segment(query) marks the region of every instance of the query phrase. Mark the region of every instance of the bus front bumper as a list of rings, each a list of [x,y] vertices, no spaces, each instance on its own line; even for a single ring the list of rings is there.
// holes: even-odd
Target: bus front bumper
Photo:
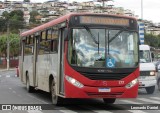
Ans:
[[[138,93],[138,88],[139,84],[138,83],[136,84],[132,87],[128,89],[124,87],[103,87],[105,86],[100,87],[84,86],[81,88],[79,88],[67,82],[66,81],[65,90],[65,97],[68,98],[136,98]]]

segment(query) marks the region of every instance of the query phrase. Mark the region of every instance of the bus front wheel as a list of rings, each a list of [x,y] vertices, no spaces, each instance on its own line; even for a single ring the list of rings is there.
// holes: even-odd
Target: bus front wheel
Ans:
[[[50,89],[51,93],[52,104],[57,105],[63,104],[62,103],[63,99],[60,97],[56,95],[56,88],[54,78],[51,83]]]
[[[155,89],[155,86],[149,86],[151,87],[147,87],[145,88],[148,94],[153,94]]]
[[[116,98],[103,98],[104,103],[107,104],[113,104],[115,102]]]

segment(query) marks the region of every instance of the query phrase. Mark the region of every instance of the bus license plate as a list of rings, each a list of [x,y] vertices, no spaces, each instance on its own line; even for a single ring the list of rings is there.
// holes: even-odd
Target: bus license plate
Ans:
[[[145,76],[140,76],[139,79],[145,79],[147,77]]]
[[[99,88],[98,91],[101,92],[111,92],[111,89],[109,88]]]

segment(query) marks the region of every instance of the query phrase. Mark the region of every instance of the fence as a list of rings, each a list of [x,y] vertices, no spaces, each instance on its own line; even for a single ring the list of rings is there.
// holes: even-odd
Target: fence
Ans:
[[[7,60],[3,58],[0,58],[0,68],[7,68]],[[18,59],[10,59],[10,67],[13,68],[17,66],[18,66]]]

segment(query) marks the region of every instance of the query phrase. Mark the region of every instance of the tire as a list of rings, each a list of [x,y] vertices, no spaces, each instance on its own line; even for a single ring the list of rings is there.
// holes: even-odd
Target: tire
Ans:
[[[104,103],[107,104],[113,104],[115,102],[116,98],[103,98]]]
[[[32,93],[34,91],[34,87],[30,86],[30,84],[28,74],[26,77],[26,88],[29,93]]]
[[[159,79],[157,85],[158,85],[158,89],[160,92],[160,79]]]
[[[153,94],[155,89],[155,86],[149,86],[151,87],[147,87],[145,88],[148,94]]]
[[[56,95],[56,88],[54,79],[53,79],[50,86],[50,89],[52,102],[53,105],[62,105],[63,101],[63,98],[60,97]]]

